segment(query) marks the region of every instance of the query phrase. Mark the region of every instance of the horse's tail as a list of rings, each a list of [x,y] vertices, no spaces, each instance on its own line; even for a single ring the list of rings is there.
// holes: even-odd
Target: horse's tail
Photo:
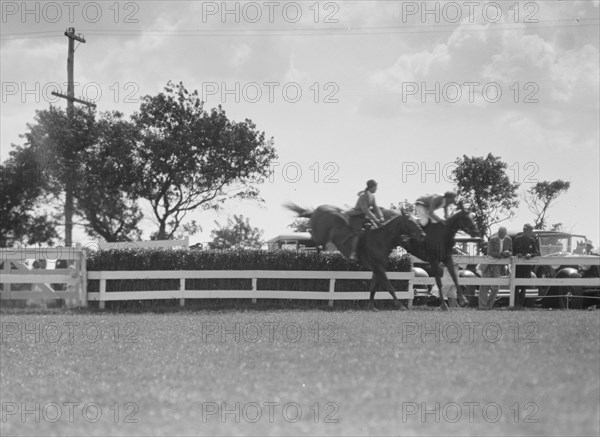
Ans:
[[[284,207],[291,210],[296,213],[299,217],[306,218],[310,218],[312,215],[314,211],[313,209],[309,209],[303,208],[296,204],[292,203],[287,203],[283,205]]]

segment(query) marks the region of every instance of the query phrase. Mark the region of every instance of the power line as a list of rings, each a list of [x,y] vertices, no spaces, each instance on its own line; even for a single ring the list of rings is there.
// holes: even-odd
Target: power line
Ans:
[[[190,36],[206,37],[261,36],[317,36],[340,35],[371,35],[447,33],[457,31],[471,32],[476,31],[493,31],[517,29],[522,29],[524,24],[526,30],[565,28],[599,27],[599,19],[573,19],[541,20],[535,23],[505,23],[501,24],[487,23],[469,23],[461,24],[462,30],[458,25],[444,24],[426,26],[430,29],[423,29],[423,25],[384,26],[364,27],[335,27],[320,29],[311,28],[275,29],[206,29],[154,30],[134,29],[130,30],[96,29],[85,30],[85,34],[111,37],[146,35],[159,35],[167,37]],[[9,33],[1,34],[0,39],[7,40],[57,37],[53,31],[39,31],[37,32]],[[571,23],[569,24],[549,24],[551,23]],[[587,23],[594,20],[596,23]]]

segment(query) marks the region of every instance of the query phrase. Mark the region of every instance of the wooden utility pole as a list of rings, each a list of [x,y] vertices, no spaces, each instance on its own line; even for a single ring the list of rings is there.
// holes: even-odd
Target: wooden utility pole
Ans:
[[[68,54],[67,65],[68,81],[67,94],[66,96],[60,93],[52,92],[52,94],[67,99],[67,115],[71,124],[74,113],[74,102],[76,102],[95,107],[96,105],[87,101],[75,98],[74,93],[74,55],[75,49],[74,42],[77,41],[81,43],[86,43],[85,39],[80,35],[75,35],[75,28],[71,27],[65,31],[64,35],[69,38],[68,45]],[[73,213],[73,186],[75,174],[71,174],[75,155],[73,152],[73,145],[69,145],[65,158],[68,169],[65,184],[65,204],[64,208],[65,220],[65,246],[68,247],[72,246],[72,229],[73,225],[72,221]]]

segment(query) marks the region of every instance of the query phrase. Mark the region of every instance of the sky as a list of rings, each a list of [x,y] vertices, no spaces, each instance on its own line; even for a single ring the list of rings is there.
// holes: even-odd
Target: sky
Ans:
[[[597,247],[600,242],[599,35],[599,1],[584,1],[462,2],[342,1],[254,2],[148,1],[116,2],[30,2],[2,1],[0,159],[4,162],[13,144],[19,144],[36,111],[67,104],[50,93],[58,87],[66,94],[67,27],[72,27],[87,40],[75,48],[75,96],[96,102],[99,111],[119,110],[128,115],[138,110],[141,96],[159,94],[168,81],[181,82],[190,90],[198,89],[207,109],[222,105],[231,120],[250,119],[273,140],[278,156],[269,179],[259,188],[263,201],[228,202],[220,212],[197,211],[187,216],[201,224],[203,231],[190,237],[192,243],[210,241],[210,231],[232,214],[242,214],[263,231],[265,240],[287,231],[295,216],[281,205],[289,201],[312,208],[325,203],[351,208],[369,178],[378,181],[377,203],[383,206],[454,188],[450,175],[457,157],[496,155],[508,164],[507,172],[512,181],[520,182],[520,196],[537,181],[563,179],[572,185],[549,212],[549,223],[563,223],[565,230],[586,234]],[[523,200],[512,219],[501,224],[517,230],[534,218]],[[146,239],[156,227],[149,217],[142,222]],[[76,228],[73,241],[85,243],[90,238]]]

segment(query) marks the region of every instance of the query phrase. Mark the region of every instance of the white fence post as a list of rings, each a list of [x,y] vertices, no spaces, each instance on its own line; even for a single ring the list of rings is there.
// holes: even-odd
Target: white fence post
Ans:
[[[106,279],[102,279],[100,280],[99,291],[99,309],[104,310],[105,308],[105,300],[104,300],[106,296]]]
[[[334,278],[330,278],[329,291],[331,299],[329,301],[328,305],[329,307],[333,307],[334,299],[333,301],[333,296],[335,292],[335,287],[336,279]]]
[[[82,251],[80,255],[81,257],[81,262],[79,271],[81,284],[80,289],[81,294],[80,297],[80,303],[82,307],[87,307],[87,262],[86,257],[84,252]]]
[[[516,267],[516,257],[512,255],[511,259],[510,272],[509,293],[510,291],[509,304],[509,308],[511,308],[515,306],[515,294],[516,290],[515,289]]]
[[[252,279],[252,292],[254,296],[257,291],[257,278],[255,277],[253,278]],[[257,298],[253,296],[252,299],[252,303],[255,304],[257,303]]]
[[[180,287],[181,295],[183,296],[185,292],[185,283],[186,279],[184,278],[180,278]],[[180,300],[180,306],[183,307],[185,306],[185,298],[181,297]]]

